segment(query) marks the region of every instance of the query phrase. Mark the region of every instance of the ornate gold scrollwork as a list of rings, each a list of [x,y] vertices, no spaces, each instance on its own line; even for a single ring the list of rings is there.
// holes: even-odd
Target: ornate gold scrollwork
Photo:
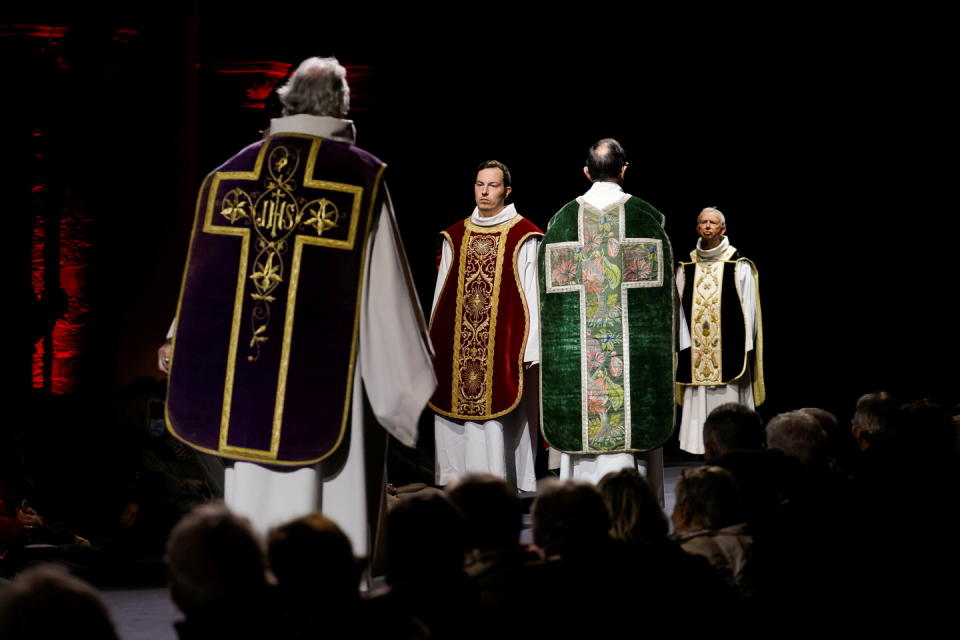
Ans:
[[[491,359],[490,329],[492,309],[492,295],[495,287],[497,258],[502,251],[503,239],[499,233],[489,234],[474,233],[466,235],[464,242],[465,261],[463,292],[458,311],[461,324],[460,360],[457,364],[457,378],[454,391],[456,399],[455,410],[461,415],[483,415],[487,410],[487,400],[489,393],[486,380],[487,369],[492,366]]]
[[[720,384],[722,377],[722,372],[720,356],[721,342],[720,309],[722,286],[723,262],[697,262],[695,273],[693,311],[693,321],[691,325],[691,334],[693,354],[692,363],[692,382],[699,384]]]

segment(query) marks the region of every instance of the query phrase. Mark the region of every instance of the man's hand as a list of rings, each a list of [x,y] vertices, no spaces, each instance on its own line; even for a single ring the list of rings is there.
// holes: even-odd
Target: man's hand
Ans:
[[[24,503],[21,507],[17,509],[17,516],[23,527],[28,529],[39,528],[43,528],[45,525],[43,518],[32,508],[28,506]]]
[[[172,342],[168,339],[158,350],[158,369],[165,374],[169,374],[169,365],[172,348]]]

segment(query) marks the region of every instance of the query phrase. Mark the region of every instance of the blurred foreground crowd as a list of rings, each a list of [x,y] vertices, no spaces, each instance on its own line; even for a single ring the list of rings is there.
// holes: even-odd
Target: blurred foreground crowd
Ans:
[[[839,425],[833,415],[817,408],[778,414],[764,426],[755,412],[734,403],[713,410],[704,426],[705,465],[685,468],[675,488],[676,503],[669,520],[643,477],[631,468],[608,475],[596,486],[575,481],[544,480],[531,507],[532,545],[520,544],[524,511],[515,491],[493,476],[469,475],[442,490],[429,488],[393,499],[384,533],[384,580],[369,581],[369,563],[354,555],[349,541],[335,523],[317,512],[272,530],[264,544],[247,523],[218,502],[199,505],[175,525],[166,543],[166,570],[170,595],[184,617],[175,627],[180,638],[456,638],[609,637],[650,632],[762,634],[884,629],[904,623],[916,632],[950,617],[956,592],[948,583],[960,567],[960,553],[948,537],[956,530],[958,497],[957,421],[940,407],[924,400],[897,408],[885,393],[861,396],[851,426]],[[81,628],[90,639],[118,637],[105,605],[93,588],[61,567],[39,563],[0,587],[0,638],[58,637]],[[37,513],[18,508],[20,527],[39,526]]]

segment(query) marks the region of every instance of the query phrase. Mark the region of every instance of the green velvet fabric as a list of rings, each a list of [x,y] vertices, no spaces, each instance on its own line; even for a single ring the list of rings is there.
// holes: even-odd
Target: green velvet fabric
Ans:
[[[574,200],[559,211],[550,222],[540,250],[541,372],[542,428],[548,443],[562,451],[581,454],[648,450],[663,445],[674,425],[674,297],[673,254],[662,224],[663,216],[645,201],[632,197],[599,211]],[[626,320],[622,317],[626,299]]]

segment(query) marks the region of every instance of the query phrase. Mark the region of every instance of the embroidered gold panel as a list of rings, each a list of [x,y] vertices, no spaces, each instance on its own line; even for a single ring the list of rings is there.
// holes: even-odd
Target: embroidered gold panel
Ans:
[[[500,278],[504,256],[508,228],[498,233],[484,233],[476,231],[483,228],[469,225],[462,240],[460,279],[458,283],[456,321],[454,333],[454,383],[452,387],[452,405],[459,414],[466,416],[481,416],[491,412],[494,344],[499,298]]]
[[[720,321],[723,267],[724,262],[698,262],[696,266],[691,325],[692,373],[691,378],[694,384],[719,384],[723,381],[722,374],[721,346],[722,342]]]

